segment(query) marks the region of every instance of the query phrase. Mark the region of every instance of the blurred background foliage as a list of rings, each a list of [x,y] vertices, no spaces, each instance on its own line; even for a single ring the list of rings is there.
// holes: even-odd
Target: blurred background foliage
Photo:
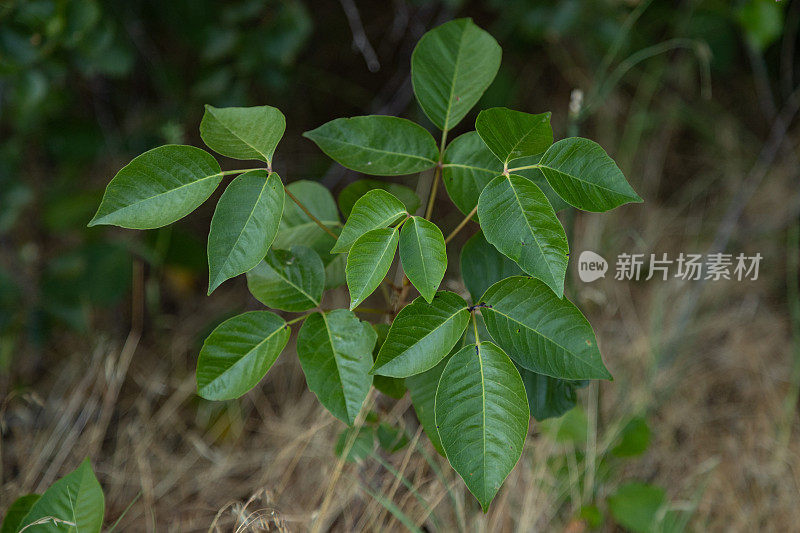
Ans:
[[[132,157],[161,143],[201,144],[197,129],[205,104],[220,106],[274,105],[284,111],[288,125],[275,165],[285,180],[316,179],[336,193],[360,176],[332,164],[299,134],[336,117],[375,113],[403,115],[427,123],[412,99],[408,63],[413,46],[426,30],[455,16],[469,16],[493,34],[503,47],[503,63],[497,78],[471,116],[452,137],[470,129],[477,109],[498,105],[534,112],[552,110],[556,138],[581,134],[597,139],[616,159],[648,204],[691,209],[719,204],[720,178],[706,176],[753,158],[784,102],[791,102],[795,81],[799,2],[764,0],[341,0],[170,0],[0,0],[0,395],[33,389],[50,365],[73,350],[90,350],[97,337],[124,338],[131,326],[132,285],[141,282],[151,336],[165,335],[175,323],[166,317],[204,313],[205,241],[213,202],[172,227],[141,233],[86,227],[111,176]],[[618,523],[633,531],[650,531],[656,513],[662,522],[667,495],[658,487],[635,482],[615,488],[606,505]],[[652,433],[642,413],[629,413],[621,420],[593,484],[612,479],[621,461],[645,453]],[[577,408],[556,424],[543,424],[558,444],[586,441],[586,412]],[[202,318],[191,340],[195,347],[219,317],[246,303],[242,286],[222,290],[222,307]],[[640,149],[658,143],[667,129],[670,148],[662,163],[664,175],[651,176]],[[196,412],[200,424],[215,425],[231,406],[215,407],[201,402]],[[602,524],[602,509],[586,504],[576,514],[589,527]],[[575,479],[567,456],[551,459],[566,487]],[[446,198],[437,204],[447,226],[461,218]],[[688,517],[669,516],[671,530],[681,530]],[[771,295],[783,302],[784,281],[771,285]],[[706,227],[688,242],[708,241],[713,235]],[[634,232],[620,230],[615,244]],[[230,418],[224,433],[237,433]],[[583,463],[585,452],[577,450],[574,459]],[[723,136],[719,124],[733,124]],[[681,212],[689,227],[692,213]]]

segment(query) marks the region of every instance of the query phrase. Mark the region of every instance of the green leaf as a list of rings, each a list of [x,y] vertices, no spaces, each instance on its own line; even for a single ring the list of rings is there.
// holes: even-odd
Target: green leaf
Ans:
[[[411,174],[431,168],[438,162],[438,151],[436,143],[430,133],[421,126],[406,119],[388,116],[372,115],[349,118],[338,118],[313,130],[305,132],[303,136],[313,141],[327,155],[347,168],[372,175],[386,176]]]
[[[576,380],[589,379],[611,379],[611,375],[603,364],[594,333],[589,323],[579,310],[566,298],[558,298],[542,281],[524,277],[511,277],[496,283],[490,287],[480,300],[489,306],[481,309],[487,328],[495,341],[521,366],[532,371],[553,377]]]
[[[373,386],[378,390],[384,394],[395,399],[400,399],[405,395],[406,389],[405,380],[402,378],[398,378],[376,375],[373,378]],[[373,363],[380,349],[385,341],[390,328],[389,324],[379,323],[373,325],[378,337],[373,353]]]
[[[334,450],[337,457],[342,457],[348,439],[353,438],[353,443],[345,460],[350,463],[358,463],[372,455],[375,444],[375,430],[369,427],[353,428],[349,427],[341,431],[337,440]],[[352,438],[353,433],[358,432]]]
[[[98,210],[88,226],[105,224],[134,229],[150,229],[168,225],[191,213],[210,196],[222,180],[221,169],[216,160],[208,153],[192,146],[176,145],[165,145],[148,151],[138,156],[120,170],[108,185]]]
[[[208,400],[227,400],[240,397],[257,385],[274,363],[287,343],[291,333],[290,329],[282,318],[270,311],[251,311],[236,316],[225,321],[214,329],[205,341],[199,355],[196,374],[198,395]]]
[[[481,194],[478,204],[478,214],[486,240],[496,247],[499,251],[513,260],[527,273],[547,283],[558,296],[562,297],[569,252],[566,234],[552,207],[540,189],[530,181],[517,175],[499,176],[490,182]]]
[[[663,488],[639,482],[630,482],[619,487],[615,493],[608,497],[608,504],[612,515],[617,522],[627,529],[636,533],[653,533],[660,530],[659,525],[661,521],[658,516],[661,508],[667,504],[666,494]]]
[[[405,382],[410,394],[411,400],[418,419],[422,425],[425,432],[434,447],[441,455],[445,456],[435,419],[435,397],[441,375],[450,357],[445,357],[434,367],[424,372],[405,378]]]
[[[403,203],[391,194],[383,190],[377,189],[367,193],[356,202],[350,215],[347,220],[331,253],[337,253],[348,252],[357,239],[367,232],[376,229],[385,228],[397,221],[403,216],[408,214]]]
[[[372,377],[369,373],[372,360],[372,352],[378,335],[369,324],[360,320],[350,311],[338,309],[325,314],[316,312],[307,318],[300,330],[297,341],[297,352],[309,389],[315,393],[321,403],[336,417],[349,425],[353,425],[372,384]]]
[[[335,239],[322,229],[305,213],[301,210],[293,200],[287,198],[277,237],[272,245],[276,248],[289,249],[298,243],[310,247],[318,253],[327,266],[335,257],[329,253],[331,248],[335,243]],[[316,217],[335,232],[339,230],[341,225],[336,204],[329,190],[319,183],[306,180],[299,180],[286,185],[286,190],[294,195]]]
[[[482,232],[479,231],[468,240],[462,248],[460,261],[461,273],[464,283],[472,298],[473,303],[478,303],[480,298],[492,284],[511,276],[523,275],[523,272],[515,262],[499,252],[496,248],[487,242]]]
[[[588,139],[575,137],[561,140],[553,144],[544,154],[538,165],[547,180],[559,196],[573,206],[586,211],[599,212],[607,211],[629,202],[643,202],[629,184],[621,171],[600,145]]]
[[[371,294],[378,287],[385,277],[392,263],[399,240],[398,229],[382,228],[369,231],[358,238],[351,248],[347,258],[346,273],[346,278],[351,300],[350,309],[352,310]]]
[[[444,237],[440,229],[433,223],[421,217],[413,216],[404,223],[400,233],[399,244],[400,257],[404,271],[409,280],[429,303],[432,301],[444,276],[447,266],[447,257]]]
[[[390,193],[402,201],[408,213],[415,213],[421,204],[420,200],[416,193],[411,189],[402,185],[371,179],[362,179],[354,182],[345,187],[339,194],[338,199],[338,206],[345,218],[349,218],[353,207],[358,199],[370,191],[376,189],[381,189]]]
[[[555,378],[536,373],[520,366],[518,369],[525,385],[531,416],[538,421],[558,417],[575,407],[577,400],[576,390],[587,385],[588,381],[572,381]]]
[[[341,286],[346,283],[346,271],[345,273],[347,256],[340,254],[329,254],[327,257],[330,262],[325,267],[325,290],[333,289]]]
[[[485,144],[476,131],[472,131],[459,136],[450,143],[446,149],[443,158],[442,178],[449,196],[462,213],[467,214],[477,205],[480,194],[486,185],[503,171],[503,166]]]
[[[619,441],[611,451],[614,456],[621,457],[632,457],[640,455],[646,451],[650,443],[651,434],[650,429],[645,419],[640,417],[635,417],[626,424],[621,433]]]
[[[534,167],[532,168],[525,168],[515,171],[511,171],[512,174],[519,175],[531,181],[541,189],[556,212],[572,207],[562,199],[553,189],[547,181],[541,169]],[[514,164],[523,167],[538,164],[543,154],[537,154],[537,155],[526,157],[516,160]]]
[[[480,503],[485,513],[498,490],[521,456],[529,422],[529,413],[523,382],[513,363],[501,349],[489,341],[467,346],[451,357],[441,376],[436,395],[435,410],[436,422],[443,447],[450,463]]]
[[[8,508],[0,529],[0,533],[17,533],[22,526],[22,522],[33,506],[42,496],[38,494],[28,494],[20,497],[13,502]]]
[[[423,297],[419,297],[400,311],[392,324],[386,340],[380,350],[374,366],[371,372],[382,375],[396,377],[406,377],[425,372],[439,363],[456,344],[466,328],[470,315],[465,301],[455,293],[440,290],[431,303],[427,303]]]
[[[471,19],[463,18],[447,22],[424,34],[413,51],[411,63],[411,73],[414,92],[422,109],[434,124],[442,130],[449,130],[456,126],[477,102],[493,80],[500,65],[502,52],[500,46],[491,35],[474,24]]]
[[[252,295],[267,307],[286,311],[299,312],[319,306],[325,285],[325,266],[317,253],[307,246],[293,246],[291,251],[273,249],[269,251],[263,261],[247,273],[247,285]]]
[[[553,142],[553,135],[550,123],[551,113],[532,114],[511,110],[502,106],[481,111],[476,120],[476,130],[489,149],[506,165],[512,160],[543,153]]]
[[[232,158],[244,160],[261,160],[270,165],[277,145],[285,131],[285,117],[277,108],[267,106],[217,108],[207,105],[200,126],[201,137],[207,146],[219,154]]]
[[[51,517],[48,522],[28,528],[29,531],[40,531],[90,533],[100,532],[103,523],[105,504],[102,489],[92,470],[90,462],[87,457],[77,469],[52,484],[34,504],[20,523],[22,529],[37,521],[46,517]],[[52,518],[57,519],[60,523],[54,524]],[[63,524],[67,521],[73,525]]]
[[[284,208],[284,188],[280,178],[276,173],[269,173],[265,170],[254,170],[241,175],[234,179],[226,189],[219,200],[212,219],[208,239],[209,295],[226,280],[248,271],[256,266],[262,259],[275,239]]]
[[[450,197],[462,213],[467,214],[477,205],[480,194],[486,185],[503,171],[503,166],[489,149],[477,133],[473,131],[463,134],[451,142],[446,149],[443,159],[442,179]],[[568,204],[555,193],[538,168],[517,169],[515,173],[534,182],[545,194],[556,211],[566,208]],[[537,164],[542,157],[538,155],[517,160],[515,166],[528,166]]]

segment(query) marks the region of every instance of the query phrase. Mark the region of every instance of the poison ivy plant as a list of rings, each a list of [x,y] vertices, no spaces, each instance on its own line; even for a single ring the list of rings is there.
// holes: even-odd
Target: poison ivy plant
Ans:
[[[103,524],[105,501],[101,486],[95,476],[87,457],[77,469],[55,482],[42,495],[34,494],[24,495],[11,504],[4,517],[1,529],[2,533],[15,533],[21,531],[41,531],[87,533],[99,533]]]
[[[209,198],[227,176],[233,176],[217,203],[208,237],[209,291],[244,273],[252,296],[271,310],[249,311],[223,322],[205,341],[197,365],[197,394],[209,400],[236,399],[257,385],[275,362],[298,325],[296,352],[308,385],[324,407],[349,426],[336,448],[351,461],[371,454],[376,438],[388,452],[407,443],[407,437],[361,413],[372,387],[395,399],[410,391],[411,402],[430,441],[451,463],[485,510],[520,457],[530,421],[560,416],[576,404],[576,390],[592,379],[610,379],[589,322],[564,295],[569,253],[566,233],[556,212],[569,208],[598,212],[641,200],[603,148],[588,139],[568,138],[555,141],[548,111],[532,114],[505,108],[485,109],[478,114],[474,130],[447,142],[450,131],[465,119],[495,77],[502,54],[497,41],[467,18],[445,23],[423,35],[412,55],[411,74],[416,101],[438,131],[438,143],[429,129],[404,118],[373,115],[336,119],[303,134],[342,166],[373,176],[401,176],[431,171],[433,179],[423,211],[418,194],[401,184],[368,178],[342,189],[337,202],[326,188],[313,181],[284,182],[273,166],[285,128],[284,114],[272,107],[206,108],[199,130],[208,148],[228,158],[259,161],[258,167],[223,171],[213,156],[200,148],[170,145],[158,147],[134,159],[111,180],[91,225],[107,224],[136,229],[158,228],[184,217]],[[442,180],[448,196],[466,217],[444,236],[434,208]],[[476,221],[481,229],[462,247],[460,259],[461,286],[447,257],[455,254],[453,237]],[[326,306],[325,292],[345,284],[350,294],[347,309]]]

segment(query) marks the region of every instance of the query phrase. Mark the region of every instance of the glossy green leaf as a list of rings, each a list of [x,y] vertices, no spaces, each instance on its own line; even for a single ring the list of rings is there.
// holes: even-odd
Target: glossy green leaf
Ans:
[[[372,175],[386,176],[411,174],[432,168],[438,160],[438,149],[435,141],[429,132],[417,124],[406,119],[391,116],[372,115],[349,118],[338,118],[302,135],[317,143],[318,147],[330,157],[347,168]]]
[[[236,159],[249,160],[259,160],[271,164],[276,147],[285,132],[285,117],[278,109],[268,106],[218,108],[207,105],[200,127],[201,137],[207,146],[219,154]]]
[[[444,276],[447,266],[447,257],[444,237],[440,229],[433,223],[421,217],[414,216],[404,223],[400,232],[399,245],[400,257],[404,271],[409,280],[425,299],[430,303],[433,299]]]
[[[52,484],[33,505],[20,524],[22,529],[31,524],[47,517],[52,517],[44,523],[25,529],[32,532],[36,531],[88,533],[99,533],[103,524],[105,505],[102,489],[92,470],[90,462],[87,457],[77,469]]]
[[[347,284],[350,294],[350,309],[352,310],[371,294],[380,284],[385,277],[392,263],[398,243],[399,238],[397,229],[383,228],[369,231],[358,238],[351,248],[347,258],[346,273]]]
[[[496,247],[499,251],[513,260],[527,273],[547,283],[558,296],[562,296],[569,252],[566,234],[552,207],[540,189],[529,180],[512,174],[508,176],[498,176],[482,191],[478,204],[478,214],[486,240]]]
[[[98,210],[88,226],[107,224],[133,229],[150,229],[168,225],[191,213],[210,196],[222,180],[221,168],[213,156],[202,150],[191,146],[177,145],[164,145],[141,154],[120,170],[108,185]]]
[[[587,385],[588,381],[576,381],[564,380],[536,373],[520,366],[518,369],[525,385],[531,416],[538,421],[558,417],[575,407],[577,400],[577,389]]]
[[[514,361],[529,370],[553,377],[576,380],[589,379],[612,379],[603,363],[594,333],[589,323],[579,310],[567,298],[559,298],[541,281],[525,277],[511,277],[496,283],[490,287],[480,300],[489,306],[481,309],[487,328],[494,339]]]
[[[619,487],[616,492],[608,497],[608,505],[612,515],[617,522],[625,528],[635,533],[652,533],[662,531],[661,524],[663,517],[659,517],[661,510],[667,503],[666,492],[660,487],[639,482],[629,482]]]
[[[449,196],[462,213],[467,214],[477,205],[480,194],[486,185],[503,171],[503,166],[485,144],[477,133],[473,131],[459,136],[450,143],[446,149],[443,158],[442,178]]]
[[[476,130],[489,149],[497,156],[502,163],[507,165],[512,160],[543,153],[553,142],[553,135],[550,123],[551,113],[530,114],[501,107],[481,111],[476,120]]]
[[[547,181],[541,169],[534,167],[532,168],[522,168],[516,171],[511,171],[512,174],[519,175],[531,181],[541,189],[556,212],[572,207],[560,197],[553,189]],[[514,166],[518,165],[523,167],[538,164],[543,154],[537,154],[537,155],[521,158],[514,161]]]
[[[377,374],[395,377],[407,377],[424,372],[438,364],[456,344],[466,328],[470,315],[465,301],[459,295],[446,291],[439,291],[431,303],[427,303],[423,297],[419,297],[400,311],[392,324],[386,340],[381,348],[372,371]]]
[[[208,238],[209,294],[226,280],[248,271],[253,268],[261,261],[276,237],[284,207],[284,188],[280,178],[276,173],[269,173],[265,170],[254,170],[241,175],[232,181],[221,196],[212,219]]]
[[[435,125],[443,130],[449,130],[456,126],[477,102],[493,80],[500,65],[502,52],[500,46],[491,35],[474,24],[471,19],[463,18],[447,22],[424,34],[413,51],[411,63],[411,73],[414,92],[422,109]]]
[[[325,267],[325,290],[333,289],[341,286],[346,283],[346,266],[347,256],[342,254],[329,254],[328,258],[329,262]]]
[[[348,252],[357,239],[367,232],[376,229],[387,227],[408,214],[403,203],[391,194],[383,190],[377,189],[367,193],[356,202],[350,215],[347,220],[331,253],[337,253]]]
[[[198,395],[209,400],[227,400],[240,397],[258,384],[274,363],[287,343],[291,333],[290,329],[282,318],[270,311],[251,311],[236,316],[225,321],[214,329],[204,342],[198,359],[196,376]]]
[[[462,248],[460,261],[461,273],[464,283],[472,298],[473,303],[478,303],[480,298],[492,284],[511,276],[523,275],[523,272],[515,262],[501,253],[484,238],[483,233],[479,231],[468,240]]]
[[[450,463],[480,503],[484,512],[521,456],[529,422],[529,413],[523,382],[513,363],[503,351],[491,342],[483,342],[476,345],[468,345],[451,357],[441,376],[436,394],[435,411],[436,422],[443,447]]]
[[[405,395],[406,389],[405,380],[402,378],[398,378],[376,375],[373,378],[373,386],[382,393],[392,398],[399,399]],[[382,323],[374,324],[373,325],[378,337],[373,353],[373,363],[380,349],[385,341],[390,328],[389,324]]]
[[[463,214],[467,214],[477,205],[480,194],[485,186],[503,171],[503,166],[489,149],[477,133],[473,131],[459,136],[449,144],[444,153],[442,177],[449,196]],[[525,168],[514,171],[519,175],[534,182],[545,194],[556,211],[566,208],[569,204],[559,197],[548,183],[543,174],[538,168]],[[522,167],[538,164],[541,155],[518,159],[514,166]]]
[[[405,378],[406,386],[409,390],[412,403],[418,419],[422,425],[425,432],[434,447],[441,455],[445,456],[435,419],[435,397],[441,375],[450,357],[445,357],[434,367],[424,372]]]
[[[352,209],[358,199],[371,190],[380,189],[387,191],[400,200],[405,206],[407,212],[413,214],[418,210],[421,204],[420,200],[416,193],[411,189],[405,186],[393,183],[371,179],[362,179],[354,182],[345,187],[339,194],[338,199],[338,206],[346,220],[350,216]]]
[[[317,253],[308,247],[299,245],[292,247],[291,251],[275,249],[269,251],[263,261],[247,273],[247,284],[252,295],[269,308],[298,312],[319,306],[325,285],[325,266]]]
[[[329,253],[336,240],[321,228],[287,196],[283,214],[279,228],[278,234],[273,244],[274,248],[291,249],[293,245],[300,244],[310,247],[318,253],[327,266],[335,257]],[[324,224],[335,232],[340,231],[341,227],[336,204],[329,190],[319,183],[306,180],[299,180],[286,185],[286,191],[291,193],[316,217]]]
[[[333,415],[349,425],[353,424],[372,384],[372,376],[368,373],[372,362],[372,352],[378,335],[369,324],[360,320],[350,311],[338,309],[327,313],[314,313],[306,319],[298,335],[297,350],[300,363],[305,375],[309,389],[316,394],[319,400]]]
[[[22,526],[22,522],[33,506],[42,496],[38,494],[27,494],[16,499],[7,509],[0,529],[0,533],[17,533]]]
[[[606,211],[630,202],[643,202],[628,183],[623,174],[616,164],[606,153],[600,145],[588,139],[575,137],[557,141],[543,155],[539,163],[539,167],[547,180],[559,196],[572,205],[585,211],[600,212]]]

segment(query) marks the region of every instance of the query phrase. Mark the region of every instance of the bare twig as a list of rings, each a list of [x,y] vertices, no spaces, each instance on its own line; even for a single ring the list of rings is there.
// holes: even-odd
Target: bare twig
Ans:
[[[360,52],[364,58],[370,72],[377,72],[380,68],[380,63],[376,53],[369,41],[364,30],[359,11],[354,0],[339,0],[341,4],[349,23],[353,37],[353,47]]]
[[[338,236],[327,226],[310,212],[306,206],[299,201],[291,192],[288,188],[284,188],[286,193],[304,212],[311,220],[315,222],[318,226],[335,239],[338,239]]]

